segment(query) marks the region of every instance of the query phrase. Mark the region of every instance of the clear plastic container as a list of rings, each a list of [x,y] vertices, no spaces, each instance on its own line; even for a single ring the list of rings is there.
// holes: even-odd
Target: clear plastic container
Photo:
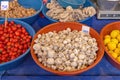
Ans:
[[[98,5],[100,10],[106,10],[111,11],[112,10],[113,11],[118,4],[118,3],[120,0],[97,0]]]

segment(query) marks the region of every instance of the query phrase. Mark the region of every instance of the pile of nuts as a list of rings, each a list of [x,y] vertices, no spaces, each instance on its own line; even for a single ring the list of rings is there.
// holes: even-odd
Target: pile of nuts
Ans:
[[[36,10],[32,8],[27,8],[29,9],[25,8],[19,4],[17,0],[12,0],[14,1],[10,1],[9,4],[9,8],[6,12],[6,10],[1,10],[0,8],[0,17],[5,17],[7,15],[8,18],[21,18],[31,16],[36,13]]]
[[[74,30],[69,29],[71,28],[67,28],[67,29],[62,31],[56,32],[57,31],[50,32],[43,34],[38,34],[37,38],[34,40],[34,44],[33,46],[34,52],[37,56],[40,63],[41,63],[45,66],[54,70],[61,71],[73,71],[83,69],[94,63],[94,60],[95,62],[97,56],[96,52],[98,49],[96,39],[91,37],[88,33],[83,33],[85,32]]]
[[[46,15],[53,19],[57,20],[61,22],[69,22],[74,21],[83,20],[88,17],[90,17],[96,14],[96,12],[95,8],[91,6],[87,7],[84,7],[80,6],[80,8],[76,9],[74,9],[70,6],[66,7],[66,9],[65,9],[61,6],[59,4],[57,1],[58,0],[51,0],[51,2],[49,3],[47,3],[46,7],[49,9],[46,13]]]

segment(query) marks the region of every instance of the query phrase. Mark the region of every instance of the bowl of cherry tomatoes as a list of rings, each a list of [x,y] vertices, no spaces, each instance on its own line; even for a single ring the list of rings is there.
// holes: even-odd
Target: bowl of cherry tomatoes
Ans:
[[[29,49],[31,42],[33,35],[34,37],[35,32],[33,28],[28,24],[22,21],[16,20],[11,20],[9,19],[6,23],[4,20],[0,20],[0,71],[3,70],[10,69],[15,67],[19,64],[24,60],[26,55],[29,53],[30,49]]]

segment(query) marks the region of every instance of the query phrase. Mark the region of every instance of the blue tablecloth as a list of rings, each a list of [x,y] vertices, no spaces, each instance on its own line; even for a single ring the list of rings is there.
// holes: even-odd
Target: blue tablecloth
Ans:
[[[58,76],[49,72],[48,72],[37,66],[35,62],[33,60],[30,54],[29,54],[24,61],[24,62],[17,67],[13,69],[0,72],[0,80],[120,80],[120,70],[117,69],[110,64],[107,60],[105,56],[103,58],[99,64],[90,70],[81,74],[80,74],[76,76]],[[85,24],[89,25],[90,26],[96,30],[96,31],[100,32],[103,27],[107,24],[111,22],[119,21],[117,20],[100,20],[96,19],[96,16],[95,16],[90,20],[85,22]],[[36,31],[36,32],[41,28],[51,23],[52,22],[50,22],[45,18],[40,18],[32,25],[33,27]]]

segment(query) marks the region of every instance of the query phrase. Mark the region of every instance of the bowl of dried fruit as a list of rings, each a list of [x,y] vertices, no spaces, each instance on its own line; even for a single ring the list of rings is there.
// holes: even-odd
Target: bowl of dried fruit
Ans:
[[[93,4],[90,0],[86,0],[85,4],[83,6],[79,6],[79,8],[75,9],[70,6],[68,6],[65,8],[64,8],[59,4],[57,0],[48,0],[48,1],[43,7],[42,12],[45,17],[52,22],[84,22],[88,20],[92,19],[92,17],[96,14],[96,10]]]
[[[102,40],[102,44],[105,50],[107,57],[107,58],[112,65],[119,69],[120,69],[120,20],[119,22],[115,22],[107,24],[101,31],[100,35]]]
[[[32,41],[31,48],[31,54],[33,59],[39,67],[40,67],[50,72],[54,73],[58,75],[74,75],[79,74],[88,70],[92,68],[99,63],[102,58],[104,54],[104,52],[103,48],[101,44],[101,40],[99,34],[93,29],[83,24],[75,22],[60,22],[52,24],[51,24],[43,28],[36,33]]]
[[[21,63],[22,63],[28,53],[29,53],[30,49],[29,49],[31,42],[33,35],[34,37],[35,32],[33,28],[28,24],[22,21],[16,20],[10,20],[9,18],[8,22],[3,21],[5,20],[0,20],[0,72],[1,70],[5,70],[9,69],[14,68]]]
[[[9,6],[8,10],[1,10],[0,8],[0,13],[1,11],[0,15],[0,19],[5,19],[5,18],[7,14],[7,17],[11,19],[11,18],[21,20],[26,22],[30,24],[31,24],[38,18],[39,14],[42,9],[43,5],[42,0],[6,0],[11,2],[9,2]]]

